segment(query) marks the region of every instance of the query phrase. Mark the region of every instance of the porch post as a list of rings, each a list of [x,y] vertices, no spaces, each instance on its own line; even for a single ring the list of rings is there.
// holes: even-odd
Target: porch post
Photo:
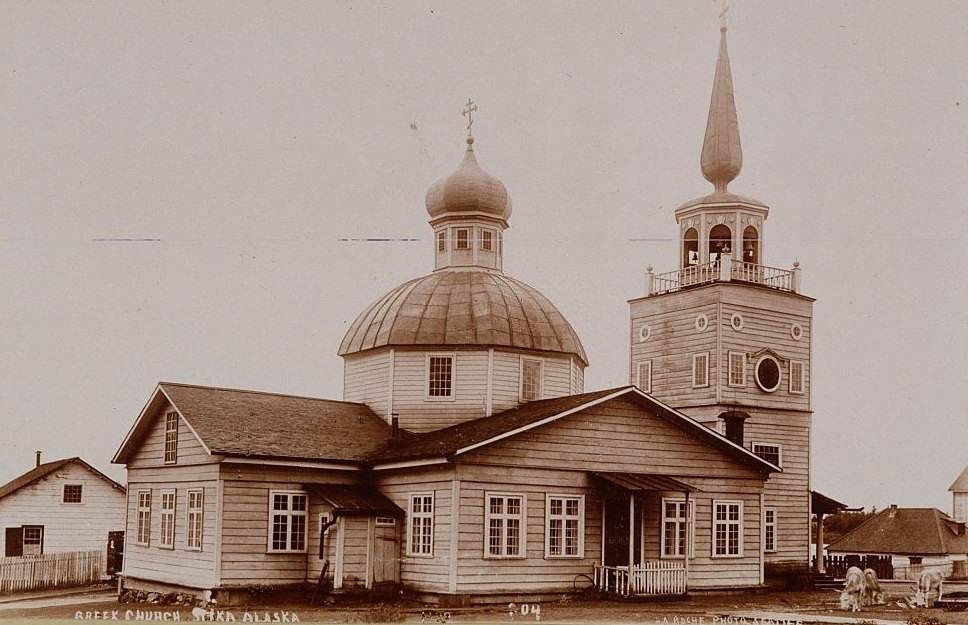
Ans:
[[[684,562],[684,580],[685,588],[688,589],[689,554],[692,548],[691,541],[691,526],[690,503],[690,494],[688,490],[685,493],[685,539]]]
[[[634,563],[634,549],[635,545],[634,536],[635,531],[634,516],[634,509],[635,505],[634,491],[629,491],[629,502],[630,506],[629,511],[629,557],[628,561],[629,565],[629,577],[630,589],[632,586]]]
[[[825,568],[823,560],[824,531],[823,524],[824,513],[817,513],[817,525],[816,540],[815,555],[816,559],[814,565],[815,572],[822,574],[825,573]]]

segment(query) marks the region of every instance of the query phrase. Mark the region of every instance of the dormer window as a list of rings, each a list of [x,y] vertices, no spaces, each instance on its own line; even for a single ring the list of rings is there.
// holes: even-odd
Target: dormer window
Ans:
[[[455,249],[462,250],[469,249],[469,232],[467,228],[456,229],[456,242]]]

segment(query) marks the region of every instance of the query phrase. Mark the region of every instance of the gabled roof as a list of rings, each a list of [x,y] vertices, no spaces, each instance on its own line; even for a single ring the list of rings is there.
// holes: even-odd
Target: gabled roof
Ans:
[[[968,492],[968,465],[965,468],[951,485],[948,490],[954,492]]]
[[[958,535],[958,523],[939,510],[932,508],[910,508],[890,507],[878,513],[838,540],[828,546],[828,552],[912,555],[968,554],[968,535],[963,531]]]
[[[158,386],[113,459],[114,463],[128,463],[165,403],[170,403],[185,421],[209,454],[237,457],[264,458],[283,458],[290,460],[330,461],[356,463],[386,447],[390,432],[389,425],[364,404],[280,394],[162,382]]]
[[[125,493],[125,487],[105,475],[77,456],[41,464],[8,482],[0,487],[0,499],[5,497],[23,488],[48,476],[66,466],[73,463],[77,463],[96,476],[104,480],[111,486]]]
[[[376,464],[431,458],[450,458],[554,421],[606,401],[619,398],[632,400],[648,407],[664,420],[754,469],[767,472],[780,471],[780,468],[766,461],[681,412],[671,408],[633,386],[617,388],[526,403],[508,411],[462,423],[439,430],[416,435],[395,447],[373,457]]]

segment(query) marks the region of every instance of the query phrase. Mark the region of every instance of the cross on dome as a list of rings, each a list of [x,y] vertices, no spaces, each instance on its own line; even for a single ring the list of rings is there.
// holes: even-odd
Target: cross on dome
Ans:
[[[473,102],[471,98],[469,98],[462,112],[462,116],[466,116],[468,118],[467,125],[467,134],[469,139],[473,139],[472,133],[473,117],[473,113],[478,110],[478,106]]]

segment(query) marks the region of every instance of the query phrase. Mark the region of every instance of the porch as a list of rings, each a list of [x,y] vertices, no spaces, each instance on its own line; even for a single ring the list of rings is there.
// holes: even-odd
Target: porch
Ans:
[[[627,597],[683,595],[687,592],[688,562],[684,555],[693,551],[691,532],[686,529],[691,526],[692,506],[690,495],[699,489],[667,476],[650,474],[594,472],[593,476],[598,479],[603,492],[602,521],[602,546],[601,563],[594,565],[593,578],[595,588],[604,593]],[[656,540],[660,518],[668,534],[663,541]],[[661,499],[661,493],[682,493],[682,499]],[[659,553],[651,545],[659,544]]]

